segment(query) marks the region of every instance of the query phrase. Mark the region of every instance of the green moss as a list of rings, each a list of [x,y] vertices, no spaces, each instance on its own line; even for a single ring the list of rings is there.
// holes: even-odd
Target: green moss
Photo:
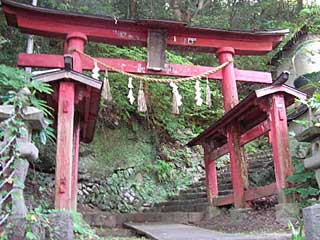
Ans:
[[[152,132],[151,132],[138,125],[136,127],[136,132],[126,127],[120,127],[116,129],[100,128],[96,130],[94,139],[90,146],[90,155],[91,161],[87,162],[87,169],[92,172],[98,172],[104,174],[110,173],[117,169],[124,169],[135,166],[142,162],[149,163],[156,159],[156,154],[155,141]]]

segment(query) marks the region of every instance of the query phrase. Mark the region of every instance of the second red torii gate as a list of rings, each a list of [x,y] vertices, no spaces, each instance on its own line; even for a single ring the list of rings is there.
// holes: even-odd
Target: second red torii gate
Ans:
[[[18,28],[25,33],[63,39],[66,43],[65,53],[71,53],[73,57],[73,71],[80,72],[93,68],[93,63],[84,58],[77,53],[69,50],[77,50],[84,53],[86,40],[111,44],[119,46],[141,46],[148,47],[148,38],[151,30],[160,30],[165,33],[165,41],[169,49],[187,50],[214,53],[218,55],[220,63],[233,60],[234,55],[262,55],[269,52],[280,43],[284,36],[289,31],[284,30],[278,31],[244,32],[202,28],[188,27],[185,23],[169,21],[151,20],[116,20],[112,18],[70,13],[27,5],[8,0],[2,0],[2,7],[9,25]],[[209,79],[221,79],[224,99],[224,106],[226,113],[238,103],[238,95],[236,81],[270,84],[272,82],[270,73],[234,69],[235,64],[231,63],[222,70],[209,76]],[[190,66],[175,64],[166,64],[164,69],[160,71],[152,71],[147,69],[147,63],[120,59],[99,59],[109,65],[131,73],[182,77],[195,76],[209,70],[211,67]],[[78,158],[79,139],[75,138],[78,127],[69,125],[68,120],[58,116],[58,134],[57,139],[58,149],[56,162],[64,162],[76,169]],[[42,54],[19,54],[18,65],[23,66],[43,68],[64,68],[63,56]],[[68,186],[64,194],[56,195],[56,208],[65,209],[75,209],[75,196],[68,193],[77,189],[75,181],[72,187]],[[72,109],[74,109],[74,102],[75,90],[73,82],[62,80],[59,88],[58,97],[67,101]],[[56,176],[56,187],[64,180],[57,171]],[[232,142],[236,133],[231,128],[228,133]],[[87,102],[85,112],[90,110],[90,101]],[[62,104],[58,109],[59,115],[65,106]],[[59,132],[70,132],[69,137]],[[62,154],[61,149],[68,149],[66,154]],[[72,174],[77,176],[77,171],[73,170]],[[71,146],[74,141],[76,146]],[[61,145],[67,142],[67,146]],[[234,149],[231,152],[240,150]]]

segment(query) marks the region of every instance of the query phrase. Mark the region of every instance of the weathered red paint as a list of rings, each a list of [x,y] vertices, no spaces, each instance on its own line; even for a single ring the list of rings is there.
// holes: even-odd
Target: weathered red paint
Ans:
[[[264,186],[252,188],[245,191],[245,197],[246,201],[250,201],[264,197],[271,196],[277,194],[277,190],[276,185],[275,183],[271,183],[271,184]]]
[[[285,102],[286,106],[287,106],[293,103],[295,98],[306,99],[307,95],[286,85],[280,86],[272,86],[257,90],[251,93],[237,105],[228,112],[220,119],[204,131],[198,136],[190,141],[187,146],[201,145],[203,141],[208,139],[212,140],[214,139],[218,139],[215,144],[215,148],[223,146],[226,141],[225,137],[226,127],[233,122],[241,119],[242,125],[242,129],[246,125],[250,124],[250,126],[246,126],[246,128],[241,130],[245,131],[244,132],[257,125],[269,117],[269,104],[264,104],[269,102],[269,99],[273,94],[278,93],[284,94],[285,98]],[[277,90],[275,93],[272,88],[276,88]]]
[[[247,172],[246,165],[244,161],[244,150],[240,144],[240,131],[239,126],[237,122],[233,122],[227,129],[228,151],[230,155],[230,160],[231,170],[234,201],[234,206],[237,208],[245,208],[246,206],[244,194],[245,188],[247,184],[246,178]],[[239,101],[234,68],[234,64],[232,63],[222,69],[222,73],[223,77],[222,82],[222,89],[224,100],[224,106],[225,112],[229,111],[238,104]],[[229,47],[226,47],[218,49],[217,53],[219,57],[220,64],[227,61],[233,60],[233,56],[235,53],[234,49]]]
[[[283,189],[287,187],[288,185],[286,178],[290,175],[292,171],[290,151],[289,148],[288,137],[287,118],[286,113],[285,102],[283,94],[278,93],[272,96],[270,104],[271,104],[270,114],[271,134],[271,138],[272,146],[274,157],[274,165],[276,180],[277,189],[279,198],[278,201],[283,203],[287,201],[285,194],[283,193]]]
[[[242,162],[242,157],[241,148],[239,142],[239,126],[233,125],[232,125],[228,128],[227,132],[228,142],[228,147],[230,159],[231,173],[233,190],[234,194],[234,204],[235,208],[245,208],[245,199],[244,195],[245,187],[245,181],[243,172],[244,170],[244,165]]]
[[[238,94],[236,82],[236,78],[234,69],[234,65],[235,64],[231,63],[229,65],[222,69],[222,88],[224,103],[224,107],[226,113],[236,105],[239,103]],[[228,61],[233,60],[233,56],[235,52],[233,48],[227,47],[223,47],[225,48],[218,49],[217,53],[219,57],[219,60],[220,64],[221,64]]]
[[[242,146],[248,143],[261,136],[266,134],[270,129],[270,123],[269,119],[267,119],[262,122],[254,127],[248,130],[240,136],[240,145]]]
[[[80,126],[78,120],[74,126],[75,100],[75,86],[74,82],[69,82],[61,81],[59,84],[58,111],[57,134],[56,177],[55,209],[76,210],[76,201],[77,185],[78,163],[79,135]],[[71,48],[83,51],[86,40],[86,36],[84,34],[75,32],[76,33],[69,33],[66,39],[67,45],[67,49]],[[73,52],[73,70],[80,72],[82,72],[82,65],[80,56],[75,52]]]
[[[105,58],[96,58],[100,61],[112,67],[123,70],[123,71],[132,73],[137,74],[156,75],[174,77],[190,77],[195,76],[208,71],[212,69],[212,67],[206,66],[199,66],[176,64],[165,64],[165,71],[153,71],[147,70],[147,62],[121,59]],[[39,54],[32,54],[20,53],[18,56],[18,66],[23,67],[59,68],[64,68],[64,63],[63,56],[59,55]],[[248,83],[263,83],[268,84],[272,83],[272,78],[270,73],[266,72],[252,71],[235,69],[236,80],[241,82]],[[81,58],[83,70],[93,70],[93,62],[86,57],[82,56]],[[217,72],[209,75],[207,79],[214,80],[222,80],[222,71]],[[100,70],[105,70],[104,66],[99,65]]]
[[[251,201],[260,198],[264,197],[271,196],[277,193],[276,186],[276,185],[277,184],[273,183],[265,186],[253,188],[245,191],[245,200],[247,201]],[[234,204],[234,194],[230,194],[223,196],[219,196],[213,199],[212,204],[214,206],[222,206]]]
[[[87,36],[84,34],[80,32],[70,32],[66,37],[66,41],[67,43],[66,48],[67,52],[64,53],[69,53],[69,51],[71,51],[73,58],[73,70],[81,73],[83,70],[82,61],[81,56],[76,52],[71,50],[78,50],[82,52],[84,51],[84,47],[86,42],[87,42]]]
[[[148,30],[156,28],[166,30],[169,48],[207,52],[216,52],[219,56],[220,64],[232,59],[234,54],[243,55],[260,55],[271,51],[282,39],[286,31],[280,31],[253,33],[189,27],[183,23],[167,21],[149,20],[119,20],[111,18],[75,14],[29,6],[8,0],[2,0],[2,5],[8,24],[19,28],[23,32],[37,35],[67,39],[64,47],[67,52],[74,49],[84,51],[84,44],[87,38],[92,41],[121,45],[147,46]],[[268,131],[263,110],[250,117],[250,109],[256,107],[249,101],[256,96],[249,96],[242,105],[243,108],[236,112],[232,110],[238,103],[236,80],[250,82],[271,83],[270,73],[236,70],[232,62],[220,72],[210,75],[210,79],[222,79],[222,87],[224,98],[225,118],[226,122],[220,122],[204,133],[205,137],[211,134],[219,135],[219,150],[206,152],[205,157],[207,176],[207,184],[210,198],[218,193],[214,159],[226,150],[226,138],[228,143],[227,147],[230,154],[234,194],[225,198],[224,202],[233,201],[236,208],[246,207],[245,201],[257,195],[254,191],[246,192],[248,185],[246,176],[247,172],[242,145],[247,142]],[[75,86],[73,82],[61,81],[59,85],[58,110],[56,189],[56,196],[55,203],[57,209],[76,209],[77,174],[79,143],[79,123],[77,119],[74,126],[75,94]],[[291,172],[290,156],[287,146],[287,134],[284,97],[280,93],[272,97],[271,120],[271,135],[275,157],[275,163],[277,182],[277,187],[279,194],[286,185],[285,177]],[[63,56],[49,55],[19,55],[19,65],[24,66],[53,68],[63,68]],[[211,67],[188,66],[173,64],[168,64],[166,70],[155,74],[170,76],[194,76],[211,69]],[[140,74],[154,74],[146,69],[146,63],[117,59],[100,59],[110,65],[128,72]],[[94,63],[73,51],[74,70],[80,72],[84,69],[92,69]],[[87,96],[83,105],[85,113],[83,117],[85,126],[93,121],[91,114],[90,89],[86,88]],[[256,91],[257,97],[280,91],[271,88],[262,92]],[[238,116],[244,120],[240,114],[246,112],[248,123],[240,126]],[[191,144],[198,143],[200,139],[196,139]],[[99,100],[94,97],[94,103]],[[251,120],[256,120],[250,125]]]
[[[213,199],[212,204],[212,205],[217,207],[220,206],[224,206],[234,204],[234,194],[230,194],[223,196],[219,196]]]
[[[217,177],[215,160],[212,155],[213,149],[209,144],[205,144],[204,146],[203,144],[204,152],[205,174],[206,174],[206,183],[207,195],[209,202],[212,202],[212,199],[217,196],[218,196],[218,186]]]
[[[59,85],[58,115],[57,116],[57,143],[56,164],[55,187],[56,185],[55,194],[55,208],[58,209],[71,210],[71,187],[72,170],[73,148],[73,134],[74,112],[74,83],[70,82],[65,82],[61,81]]]
[[[267,134],[270,130],[270,123],[268,119],[250,129],[246,132],[241,135],[240,138],[240,145],[242,146],[263,135]],[[213,158],[216,159],[228,153],[228,145],[226,144],[212,151]]]
[[[227,46],[234,47],[236,54],[251,55],[262,55],[270,51],[279,44],[283,37],[289,31],[255,32],[230,31],[186,26],[185,23],[169,21],[153,20],[121,20],[107,17],[70,13],[49,9],[45,9],[26,5],[7,0],[3,0],[2,5],[8,24],[12,26],[19,27],[23,32],[31,34],[65,39],[66,35],[71,32],[81,32],[87,35],[90,41],[101,42],[117,45],[147,46],[148,29],[162,29],[167,31],[167,37],[168,46],[175,49],[180,49],[184,50],[189,49],[195,51],[210,52],[214,52],[219,48]]]
[[[71,209],[76,211],[77,207],[77,203],[78,181],[78,162],[79,156],[80,134],[80,120],[78,116],[76,116],[74,124],[73,135],[73,159],[72,164],[71,197]],[[66,39],[66,43],[67,51],[71,49],[75,49],[80,51],[84,51],[84,47],[87,40],[86,35],[80,32],[72,32],[67,35]],[[81,56],[76,52],[72,52],[73,60],[73,70],[81,73],[83,70]],[[90,95],[86,100],[86,105],[88,101],[90,104]]]
[[[80,120],[79,116],[75,115],[74,124],[73,146],[73,155],[72,170],[72,174],[71,193],[71,209],[73,210],[77,210],[77,203],[78,183],[78,167],[79,155],[80,135]]]

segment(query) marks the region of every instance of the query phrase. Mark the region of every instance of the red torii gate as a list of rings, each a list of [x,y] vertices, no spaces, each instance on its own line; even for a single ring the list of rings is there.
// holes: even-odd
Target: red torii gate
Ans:
[[[73,57],[73,71],[80,72],[93,68],[93,63],[76,52],[71,50],[77,50],[83,52],[87,40],[112,44],[119,46],[139,46],[151,48],[149,39],[152,37],[152,33],[160,30],[164,41],[164,48],[212,53],[218,54],[220,63],[232,60],[234,55],[263,55],[269,52],[281,42],[288,30],[252,32],[231,31],[215,29],[189,27],[183,22],[152,20],[118,20],[113,18],[71,13],[55,10],[41,8],[14,2],[10,0],[2,0],[2,6],[9,26],[18,27],[24,33],[56,38],[65,39],[65,53],[71,53]],[[226,113],[239,102],[236,81],[272,84],[271,74],[266,72],[248,71],[235,69],[232,62],[222,70],[207,77],[211,79],[217,79],[222,80],[222,90],[224,98],[224,106]],[[182,77],[195,76],[211,69],[211,67],[195,66],[189,66],[177,64],[166,64],[156,71],[149,70],[146,62],[133,61],[129,60],[104,58],[99,60],[111,66],[130,73]],[[72,175],[76,180],[79,140],[76,136],[79,127],[69,125],[73,117],[73,112],[66,117],[58,116],[57,128],[59,129],[57,139],[57,163],[72,167]],[[25,67],[54,68],[64,68],[64,56],[43,54],[27,54],[21,53],[18,58],[18,66]],[[77,182],[62,178],[61,168],[56,170],[56,186],[60,186],[63,181],[72,182],[72,186],[66,185],[65,192],[55,195],[55,207],[59,209],[76,209],[75,194],[77,187]],[[73,110],[75,90],[73,82],[62,80],[59,84],[58,98],[67,100],[69,106]],[[59,115],[65,106],[59,104],[58,109]],[[89,112],[91,104],[87,104],[84,112]],[[229,130],[230,137],[235,136],[236,132]],[[71,132],[75,133],[68,136],[60,133]],[[76,146],[71,146],[74,141]],[[231,149],[231,153],[237,149]]]

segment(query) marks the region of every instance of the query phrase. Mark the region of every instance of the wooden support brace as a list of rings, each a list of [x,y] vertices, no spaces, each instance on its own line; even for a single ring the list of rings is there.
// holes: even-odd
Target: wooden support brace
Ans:
[[[254,127],[250,129],[246,132],[241,135],[240,138],[240,145],[242,146],[265,134],[270,131],[270,123],[269,119],[267,119]],[[228,144],[226,144],[222,146],[214,150],[213,150],[212,154],[214,159],[217,159],[222,156],[228,153]]]
[[[275,183],[271,183],[273,184],[265,185],[267,186],[258,187],[246,190],[244,196],[245,194],[245,200],[247,201],[251,201],[255,199],[265,197],[274,195],[277,192]],[[213,199],[212,204],[214,206],[222,206],[229,205],[234,203],[234,194],[227,194],[229,195],[221,196],[217,197]]]
[[[212,203],[212,199],[217,196],[218,196],[218,188],[217,177],[215,160],[213,157],[213,146],[212,146],[208,144],[204,144],[203,146],[204,150],[204,161],[205,165],[206,181],[207,196],[210,203]]]
[[[276,182],[278,194],[278,199],[279,203],[284,203],[289,202],[292,200],[283,193],[283,189],[287,187],[288,185],[286,178],[291,175],[292,172],[291,159],[289,147],[288,137],[287,118],[286,113],[285,102],[283,94],[275,94],[271,99],[271,107],[270,111],[271,121],[271,133],[270,133],[273,152],[274,158],[274,165],[276,178]]]
[[[239,126],[233,125],[228,128],[227,134],[228,138],[228,148],[230,156],[232,183],[234,195],[234,202],[235,208],[246,208],[246,203],[244,194],[245,190],[248,186],[247,169],[247,165],[244,158],[243,152],[243,148],[241,148],[239,141]]]
[[[73,155],[73,139],[74,117],[74,100],[75,88],[74,83],[70,82],[60,82],[59,87],[59,91],[57,129],[57,142],[56,165],[56,175],[55,180],[56,184],[55,195],[55,208],[58,209],[71,210],[72,206],[71,201],[71,183]]]
[[[72,173],[72,179],[71,198],[71,205],[72,209],[75,210],[77,209],[77,203],[78,183],[78,165],[79,155],[80,135],[80,120],[79,116],[76,115],[74,121],[74,130],[73,149],[73,154]]]
[[[240,129],[238,124],[234,124],[229,126],[227,130],[228,148],[230,156],[231,169],[233,190],[234,192],[234,204],[236,208],[246,208],[246,203],[244,195],[245,188],[249,187],[248,186],[247,171],[247,165],[245,159],[244,149],[240,146]],[[238,96],[236,81],[235,71],[233,62],[229,65],[222,69],[222,88],[224,100],[224,106],[225,112],[230,111],[233,107],[237,105],[239,101]],[[233,48],[225,47],[218,49],[217,53],[219,56],[219,60],[220,64],[224,62],[232,60],[235,52]]]

